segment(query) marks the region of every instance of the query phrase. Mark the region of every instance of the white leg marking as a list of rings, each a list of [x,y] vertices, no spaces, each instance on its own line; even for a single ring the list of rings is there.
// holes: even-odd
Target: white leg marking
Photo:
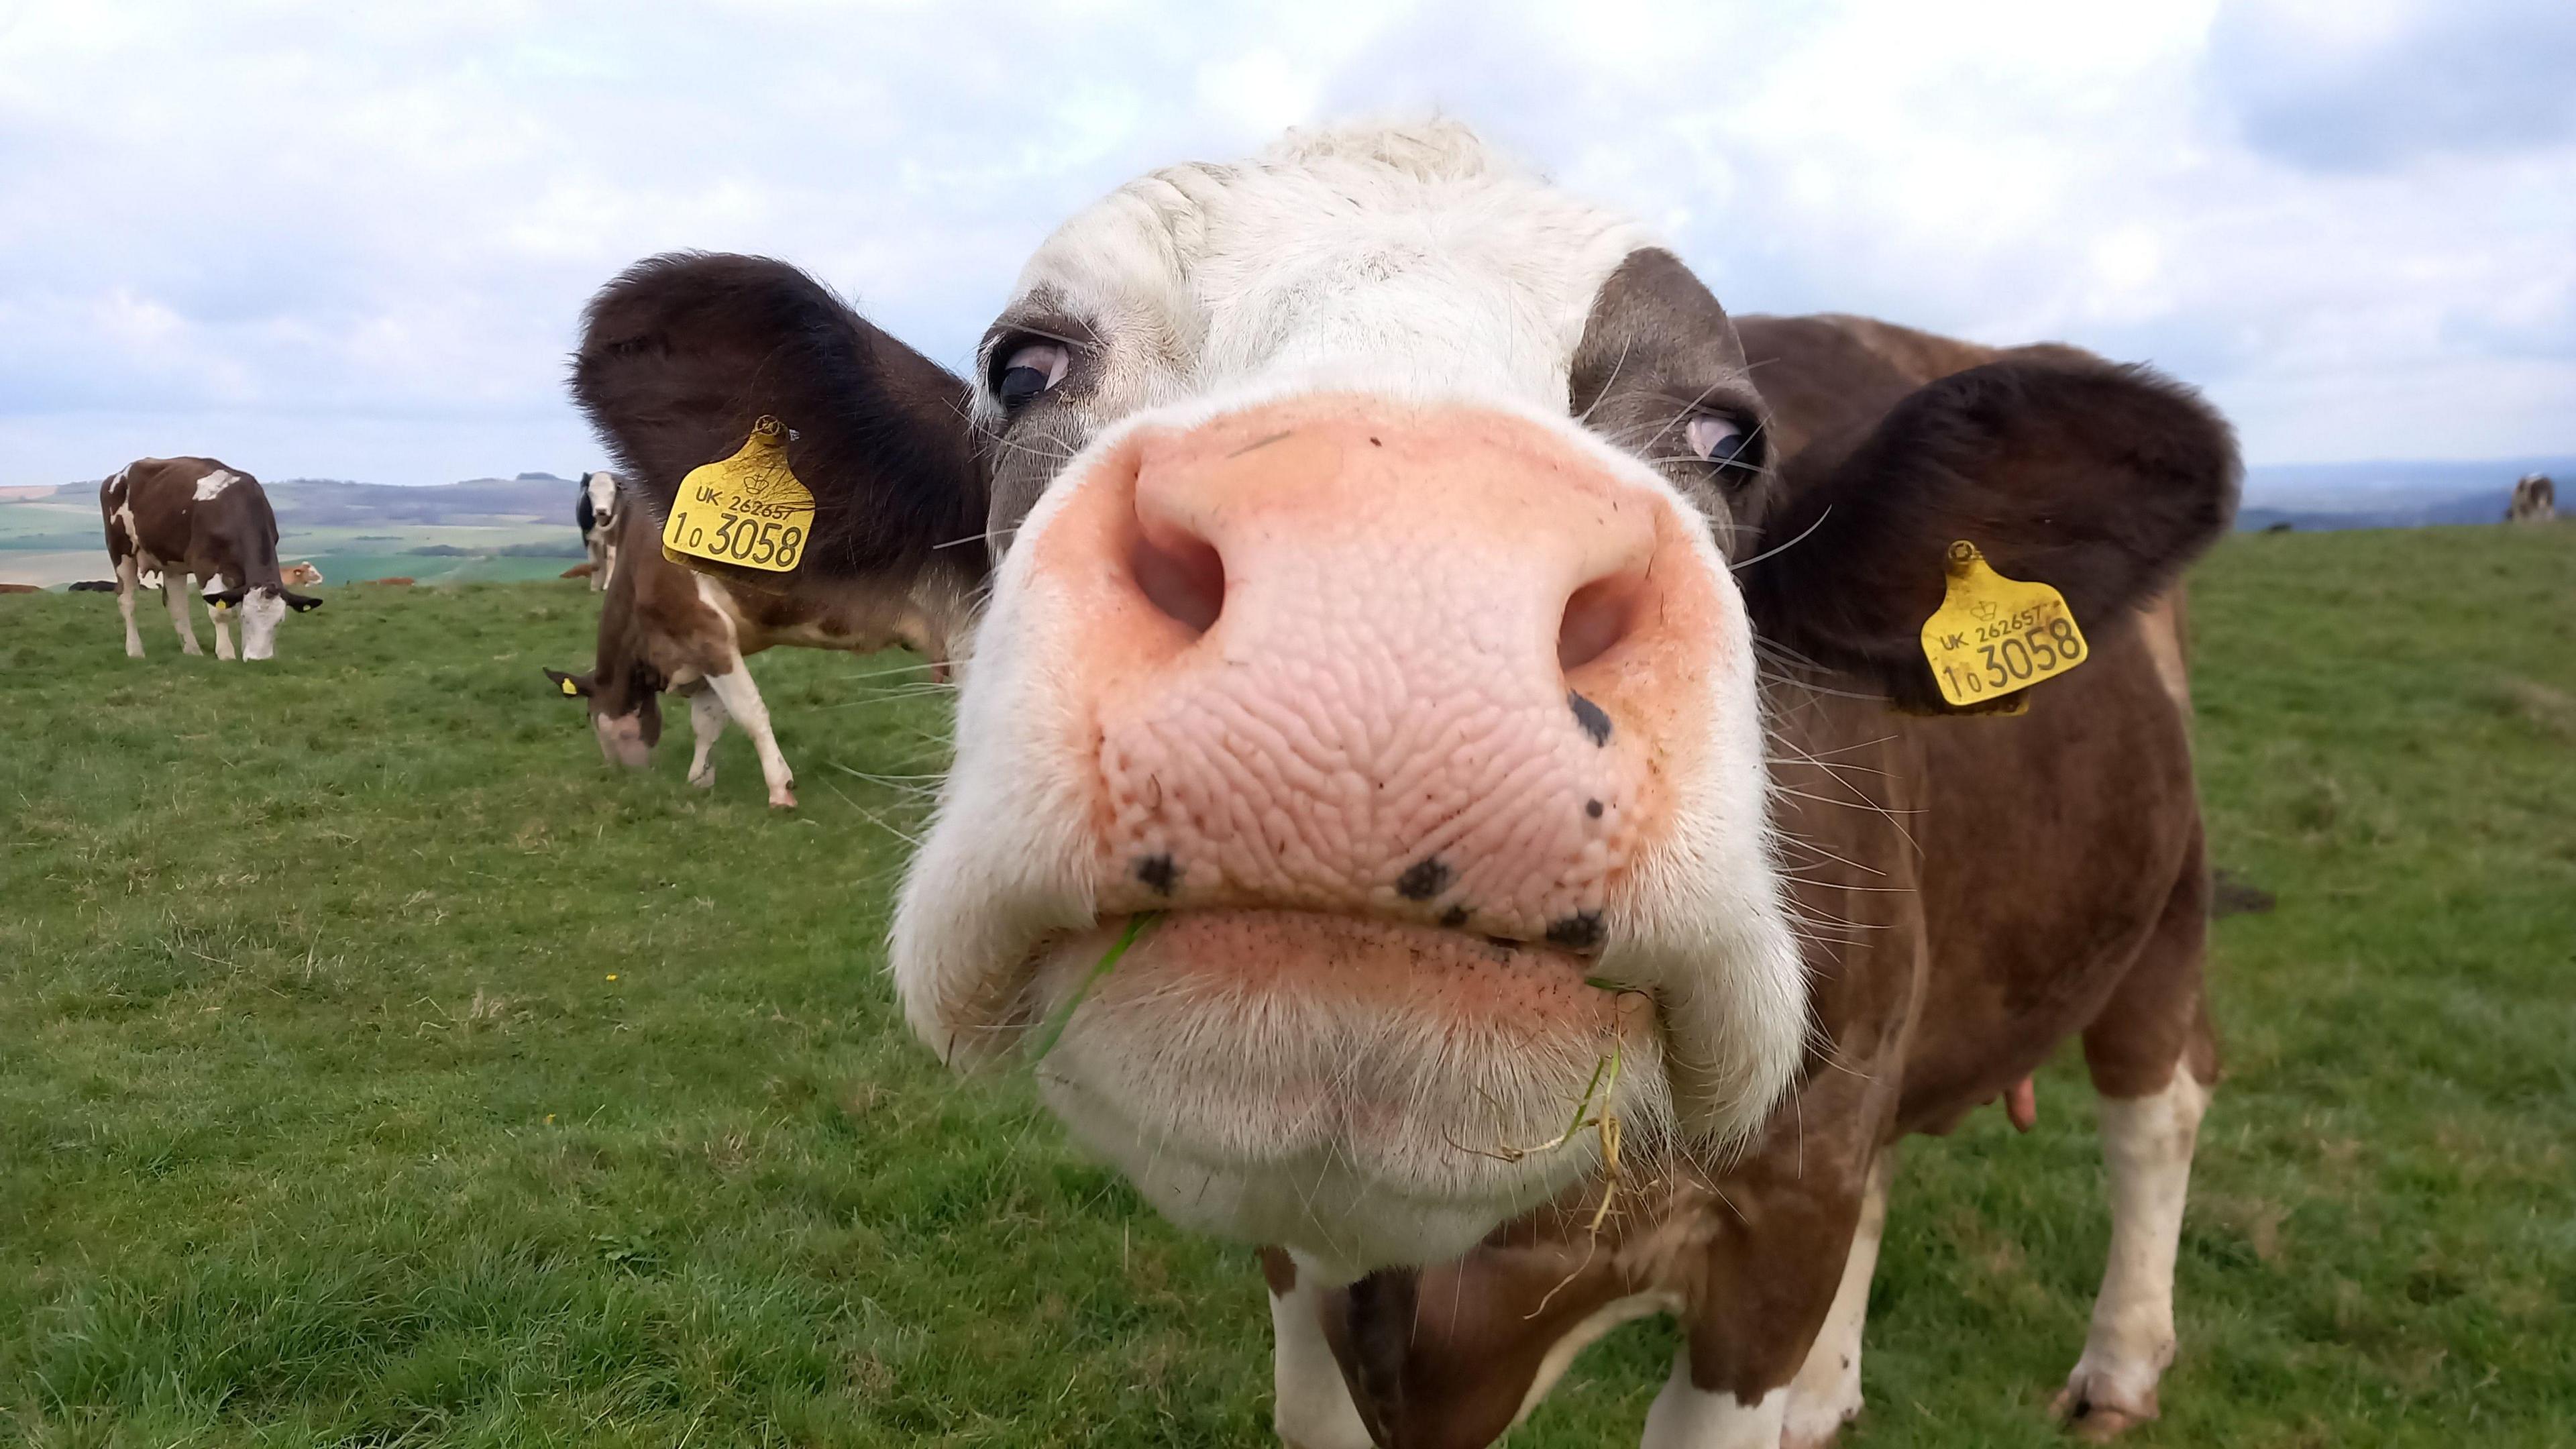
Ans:
[[[165,569],[163,573],[162,592],[174,628],[181,640],[184,654],[192,656],[203,654],[193,630],[188,609],[189,575],[176,569]]]
[[[724,705],[713,689],[702,689],[690,698],[694,751],[687,778],[690,784],[703,789],[712,787],[714,780],[711,751],[729,719]]]
[[[1318,1320],[1319,1277],[1301,1264],[1297,1284],[1288,1294],[1269,1296],[1274,1329],[1274,1428],[1289,1449],[1371,1449],[1372,1441],[1352,1400]]]
[[[212,612],[211,617],[215,643],[214,654],[218,660],[233,660],[236,656],[228,614],[221,612]]]
[[[1784,1449],[1818,1449],[1830,1443],[1843,1424],[1856,1417],[1862,1408],[1861,1357],[1869,1289],[1882,1237],[1894,1154],[1883,1150],[1872,1165],[1859,1220],[1842,1278],[1824,1325],[1790,1388],[1783,1443]]]
[[[795,808],[793,776],[774,739],[769,714],[740,656],[735,654],[727,671],[706,676],[707,686],[720,700],[722,709],[750,735],[761,764],[771,806],[779,808]],[[693,703],[693,724],[697,720]]]
[[[143,659],[144,653],[135,617],[135,601],[139,586],[139,567],[133,555],[129,554],[116,565],[117,599],[125,630],[125,653],[130,658]]]
[[[2098,1125],[2109,1178],[2113,1228],[2108,1263],[2084,1351],[2053,1409],[2088,1435],[2104,1438],[2158,1414],[2157,1382],[2174,1355],[2173,1278],[2196,1134],[2210,1094],[2178,1063],[2173,1081],[2159,1093],[2131,1100],[2101,1099]]]
[[[1744,1405],[1731,1393],[1702,1391],[1691,1384],[1688,1368],[1688,1349],[1680,1350],[1668,1382],[1651,1407],[1640,1449],[1778,1449],[1781,1443],[1789,1388],[1773,1389],[1754,1405]]]
[[[608,546],[602,537],[595,535],[587,543],[587,549],[592,568],[592,572],[588,581],[590,591],[597,592],[605,590],[608,570],[607,558]]]

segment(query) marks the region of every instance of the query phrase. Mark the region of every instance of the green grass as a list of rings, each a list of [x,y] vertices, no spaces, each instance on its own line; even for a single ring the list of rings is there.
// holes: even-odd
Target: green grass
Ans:
[[[147,661],[124,660],[112,601],[91,596],[0,597],[0,1437],[40,1445],[1252,1445],[1267,1442],[1267,1320],[1251,1255],[1170,1231],[1110,1172],[1079,1160],[1018,1078],[952,1079],[901,1032],[881,966],[887,900],[919,802],[881,779],[939,768],[944,714],[881,661],[782,651],[757,662],[806,808],[772,815],[744,740],[727,738],[712,795],[686,788],[683,719],[651,773],[613,776],[537,667],[587,658],[594,602],[578,582],[349,593],[282,626],[280,661],[257,668],[178,658],[157,609],[143,615]],[[2212,969],[2231,1071],[2207,1124],[2181,1266],[2182,1351],[2146,1445],[2566,1444],[2576,1408],[2576,528],[2233,538],[2201,572],[2195,598],[2203,761],[2218,860],[2281,896],[2277,913],[2222,922]],[[2078,1350],[2107,1232],[2081,1070],[2063,1060],[2042,1077],[2040,1130],[2015,1138],[1994,1112],[1906,1154],[1873,1303],[1862,1446],[2056,1444],[2040,1412]],[[1671,1329],[1640,1324],[1588,1354],[1515,1446],[1631,1444],[1671,1353]]]

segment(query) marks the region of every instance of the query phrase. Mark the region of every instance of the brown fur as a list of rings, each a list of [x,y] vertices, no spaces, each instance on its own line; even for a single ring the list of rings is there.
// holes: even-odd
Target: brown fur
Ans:
[[[0,583],[0,594],[18,594],[43,592],[41,586],[13,583]]]

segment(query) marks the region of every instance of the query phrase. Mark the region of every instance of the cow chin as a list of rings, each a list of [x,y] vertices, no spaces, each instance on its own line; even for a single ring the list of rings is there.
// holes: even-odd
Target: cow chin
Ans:
[[[1610,1107],[1630,1141],[1661,1137],[1672,1120],[1655,1009],[1648,994],[1593,985],[1579,956],[1432,928],[1280,910],[1205,910],[1158,917],[1105,972],[1099,967],[1120,933],[1106,927],[1061,938],[1040,952],[1030,1002],[1049,1021],[1075,1010],[1037,1068],[1045,1099],[1080,1140],[1121,1167],[1162,1212],[1182,1225],[1247,1242],[1284,1244],[1341,1273],[1443,1260],[1465,1250],[1494,1225],[1553,1197],[1600,1162],[1599,1116]]]

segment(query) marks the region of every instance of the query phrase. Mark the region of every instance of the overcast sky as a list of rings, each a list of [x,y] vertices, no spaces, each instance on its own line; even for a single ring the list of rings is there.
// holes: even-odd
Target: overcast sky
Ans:
[[[1476,124],[1564,184],[1645,216],[1737,311],[1855,310],[1996,343],[2055,338],[2162,365],[2214,394],[2258,463],[2576,453],[2576,4],[2568,0],[2255,0],[2242,4],[1967,3],[1430,5],[1334,0],[1252,11],[1208,3],[575,5],[0,0],[0,485],[93,479],[138,455],[209,452],[259,474],[421,483],[539,468],[567,475],[603,460],[560,385],[581,302],[636,256],[684,246],[769,252],[812,268],[887,326],[951,365],[966,357],[1028,251],[1075,208],[1152,165],[1243,155],[1292,124],[1437,109]]]

